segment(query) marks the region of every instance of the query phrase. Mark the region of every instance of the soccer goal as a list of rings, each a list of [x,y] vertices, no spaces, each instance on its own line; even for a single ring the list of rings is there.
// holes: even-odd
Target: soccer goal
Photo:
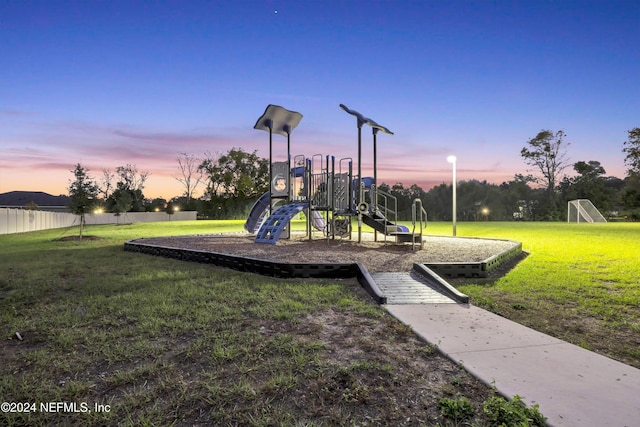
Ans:
[[[589,199],[576,199],[568,202],[568,222],[587,222],[591,223],[598,222],[608,222],[605,218],[593,204]]]

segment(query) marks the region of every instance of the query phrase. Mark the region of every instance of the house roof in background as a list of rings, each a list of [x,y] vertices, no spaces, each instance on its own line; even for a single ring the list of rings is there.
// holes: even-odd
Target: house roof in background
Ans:
[[[32,202],[39,206],[66,206],[69,201],[69,197],[65,195],[61,195],[55,196],[44,192],[36,191],[12,191],[0,194],[0,206],[24,206]]]

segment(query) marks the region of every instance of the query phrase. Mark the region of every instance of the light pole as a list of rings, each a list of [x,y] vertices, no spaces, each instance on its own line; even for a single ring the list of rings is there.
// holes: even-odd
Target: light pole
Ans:
[[[453,198],[452,205],[452,209],[453,231],[453,236],[456,236],[457,211],[457,203],[456,198],[457,200],[456,191],[457,187],[456,168],[456,163],[457,159],[455,155],[451,155],[447,157],[447,161],[452,164],[452,175],[453,173],[452,182],[452,187],[453,191],[452,200]]]

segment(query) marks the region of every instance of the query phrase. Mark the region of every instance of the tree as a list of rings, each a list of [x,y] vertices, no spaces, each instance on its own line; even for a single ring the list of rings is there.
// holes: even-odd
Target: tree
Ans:
[[[557,205],[555,191],[561,172],[568,166],[566,156],[565,146],[570,145],[564,141],[565,133],[561,130],[554,133],[549,130],[542,130],[533,138],[527,141],[527,145],[521,149],[521,154],[526,164],[534,168],[539,174],[535,181],[539,183],[546,189],[547,199],[547,213],[553,216],[557,213]]]
[[[115,213],[116,216],[120,216],[121,214],[129,211],[133,206],[133,202],[132,197],[130,192],[119,188],[112,193],[110,199],[112,202],[111,206],[111,210]]]
[[[452,186],[443,183],[433,187],[426,193],[424,203],[425,209],[427,210],[430,220],[452,220]]]
[[[624,143],[623,153],[626,153],[625,164],[628,168],[627,172],[627,176],[625,180],[626,188],[622,198],[624,204],[627,208],[632,210],[631,215],[635,220],[640,216],[635,209],[640,208],[640,128],[636,127],[628,131],[628,139]]]
[[[586,162],[582,161],[576,162],[573,166],[575,171],[580,174],[581,178],[588,181],[592,181],[605,174],[606,172],[599,161],[592,161],[594,160]]]
[[[572,168],[579,174],[574,177],[565,177],[560,184],[560,191],[563,196],[563,201],[567,202],[571,200],[580,199],[589,199],[599,210],[609,210],[614,199],[614,193],[605,189],[606,180],[603,176],[606,172],[599,162],[592,160],[587,162],[583,161],[576,162]]]
[[[197,168],[206,175],[209,181],[207,191],[213,196],[223,196],[229,198],[250,198],[258,195],[268,189],[268,160],[258,157],[256,149],[252,153],[248,153],[239,148],[233,148],[216,159],[209,156]]]
[[[75,179],[71,181],[68,189],[70,198],[69,207],[72,213],[80,216],[80,230],[79,239],[82,239],[86,213],[90,212],[95,201],[98,196],[98,186],[88,174],[89,170],[82,167],[79,162],[75,167],[75,169],[71,171],[74,175]]]
[[[202,171],[198,166],[198,161],[201,160],[192,155],[185,153],[180,153],[180,156],[176,159],[178,163],[181,175],[181,177],[173,177],[185,186],[185,195],[187,204],[190,202],[196,189],[201,182],[202,178]]]
[[[506,219],[521,220],[533,220],[534,216],[536,203],[534,190],[528,185],[536,179],[530,175],[515,174],[513,180],[504,182],[499,186],[502,193],[502,202],[504,205]]]
[[[115,178],[115,176],[111,170],[106,168],[102,170],[102,177],[101,184],[98,191],[102,194],[104,201],[108,200],[111,195],[113,187],[113,181]]]
[[[423,200],[426,194],[422,188],[418,185],[414,184],[407,188],[406,189],[402,183],[398,182],[390,188],[387,184],[383,183],[378,186],[378,190],[388,193],[395,197],[397,201],[397,220],[411,220],[412,218],[413,201],[417,198]],[[387,207],[391,208],[391,204]]]
[[[36,210],[38,209],[38,205],[33,201],[32,201],[23,206],[24,211],[25,210]]]
[[[640,175],[640,127],[637,127],[628,131],[628,139],[624,143],[623,153],[626,153],[625,163],[629,168],[627,172],[629,176],[634,175]]]
[[[142,191],[150,172],[139,172],[136,166],[128,164],[125,166],[120,166],[115,169],[118,176],[119,180],[116,184],[116,188],[109,197],[108,202],[109,207],[115,212],[123,212],[121,209],[128,206],[125,212],[130,210],[137,211],[144,211],[144,195]],[[123,193],[127,193],[128,197],[124,197]]]
[[[222,185],[222,170],[218,163],[218,159],[222,156],[219,153],[213,154],[207,151],[204,158],[198,167],[198,171],[202,174],[206,181],[207,186],[205,192],[209,199],[217,196],[223,192],[221,191]]]
[[[167,200],[163,198],[155,198],[146,204],[146,210],[149,212],[159,212],[165,210],[167,205]]]
[[[240,148],[233,148],[226,153],[214,156],[208,153],[198,168],[203,174],[207,183],[205,198],[209,200],[209,210],[212,217],[222,217],[229,218],[245,216],[253,200],[259,195],[268,190],[269,167],[267,159],[261,158],[257,155],[257,150],[250,153],[244,151]]]

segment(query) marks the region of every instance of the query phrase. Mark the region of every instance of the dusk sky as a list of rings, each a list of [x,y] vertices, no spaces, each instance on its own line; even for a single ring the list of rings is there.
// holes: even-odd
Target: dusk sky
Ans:
[[[527,171],[519,152],[541,129],[566,132],[568,162],[598,160],[610,176],[625,177],[623,146],[628,130],[640,126],[640,0],[389,1],[241,0],[219,1],[0,1],[0,193],[19,190],[66,194],[74,165],[80,163],[99,179],[103,170],[130,164],[150,173],[144,192],[148,198],[177,196],[183,193],[176,158],[182,151],[196,156],[239,148],[268,158],[268,134],[252,128],[269,103],[302,113],[303,118],[292,134],[292,154],[321,154],[357,158],[357,121],[338,106],[342,103],[387,127],[396,135],[378,134],[378,178],[382,183],[420,184],[424,189],[451,180],[450,153],[458,157],[458,178],[484,180],[499,184]],[[371,129],[363,129],[363,175],[372,175]],[[285,161],[286,139],[274,134],[274,158]]]

